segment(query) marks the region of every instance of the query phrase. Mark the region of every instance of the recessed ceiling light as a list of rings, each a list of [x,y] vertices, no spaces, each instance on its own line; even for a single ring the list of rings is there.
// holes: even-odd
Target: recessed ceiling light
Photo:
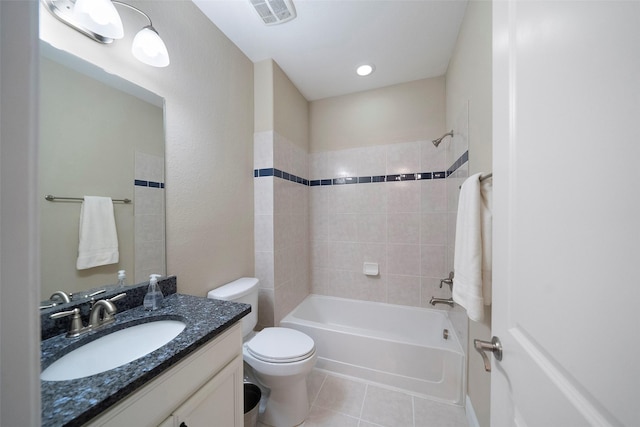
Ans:
[[[356,72],[359,76],[367,76],[371,74],[372,74],[375,69],[376,68],[372,65],[368,64],[364,64],[357,67]]]

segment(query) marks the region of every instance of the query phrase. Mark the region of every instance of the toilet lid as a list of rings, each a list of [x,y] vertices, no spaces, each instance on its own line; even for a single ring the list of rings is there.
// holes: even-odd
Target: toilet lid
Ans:
[[[272,328],[265,328],[246,344],[246,348],[251,355],[256,358],[267,362],[276,363],[294,362],[306,359],[315,351],[315,345],[313,339],[301,332],[293,329],[277,327]]]

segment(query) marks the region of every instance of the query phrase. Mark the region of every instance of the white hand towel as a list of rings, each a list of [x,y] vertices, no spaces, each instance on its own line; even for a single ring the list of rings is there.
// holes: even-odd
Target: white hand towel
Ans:
[[[81,207],[79,231],[79,244],[77,264],[77,269],[80,270],[98,266],[117,263],[119,260],[118,242],[115,221],[113,205],[111,198],[107,197],[85,196]]]
[[[463,184],[460,191],[457,217],[454,256],[454,276],[453,297],[454,301],[465,308],[470,319],[476,321],[484,320],[484,305],[491,305],[492,257],[492,244],[491,240],[492,228],[492,184],[491,180],[480,181],[481,173],[470,176]]]

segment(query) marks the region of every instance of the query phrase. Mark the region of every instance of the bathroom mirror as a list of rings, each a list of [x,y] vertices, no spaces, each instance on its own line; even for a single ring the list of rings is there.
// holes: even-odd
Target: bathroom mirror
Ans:
[[[54,48],[41,40],[39,183],[41,250],[41,299],[46,300],[55,292],[61,290],[82,299],[87,290],[117,283],[118,270],[126,270],[128,285],[145,281],[151,273],[166,274],[165,250],[164,141],[164,101],[161,97],[68,53]],[[117,232],[119,256],[118,263],[78,270],[75,265],[78,255],[80,213],[83,196],[106,196],[112,198]],[[53,201],[46,200],[47,195],[56,197]],[[119,201],[129,198],[130,204]]]

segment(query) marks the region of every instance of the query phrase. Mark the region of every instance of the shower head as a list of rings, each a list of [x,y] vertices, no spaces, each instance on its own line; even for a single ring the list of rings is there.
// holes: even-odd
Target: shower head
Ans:
[[[438,147],[439,145],[445,137],[449,136],[453,137],[453,130],[451,130],[451,131],[447,133],[436,139],[432,140],[432,144],[433,143],[435,147]]]

